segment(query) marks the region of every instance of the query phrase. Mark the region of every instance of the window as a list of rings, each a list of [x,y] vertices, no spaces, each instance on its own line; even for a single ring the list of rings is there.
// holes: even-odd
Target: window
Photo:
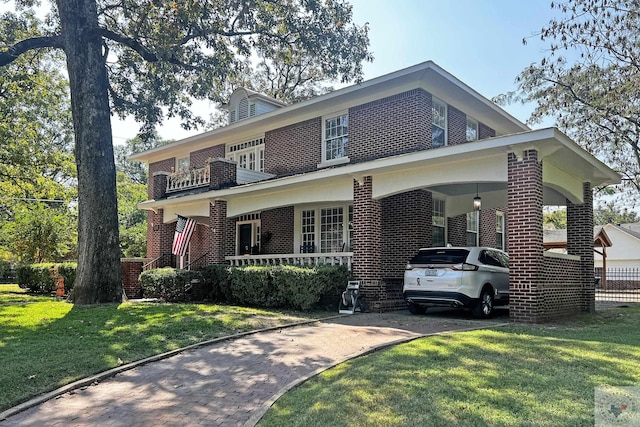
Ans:
[[[176,162],[177,167],[176,170],[178,172],[185,172],[189,170],[190,164],[190,159],[189,157],[185,157],[183,158],[178,158]]]
[[[246,169],[262,172],[264,172],[264,138],[257,138],[257,139],[237,144],[227,145],[226,150],[227,154],[226,158],[237,162],[239,167]]]
[[[321,209],[320,252],[341,252],[343,245],[343,208],[339,207],[335,208]]]
[[[340,115],[328,118],[324,120],[323,158],[323,162],[329,162],[341,159],[348,159],[348,112]]]
[[[505,250],[504,233],[504,213],[502,212],[496,211],[496,248],[503,250]]]
[[[478,140],[478,122],[468,117],[467,116],[466,125],[466,142],[470,142]]]
[[[436,247],[445,246],[445,226],[446,222],[445,215],[445,201],[438,199],[433,199],[432,227],[432,245]]]
[[[473,212],[470,212],[466,214],[467,220],[467,246],[479,246],[478,236],[479,235],[478,230],[478,218],[479,214],[478,210]]]
[[[446,146],[447,108],[446,104],[435,98],[433,98],[432,103],[432,148]]]
[[[352,205],[345,205],[311,208],[296,211],[297,232],[295,238],[296,245],[300,244],[300,253],[311,252],[325,253],[332,252],[341,252],[350,251],[350,243],[353,237],[353,210]]]
[[[302,213],[301,245],[304,249],[300,252],[315,252],[315,210],[304,210]]]

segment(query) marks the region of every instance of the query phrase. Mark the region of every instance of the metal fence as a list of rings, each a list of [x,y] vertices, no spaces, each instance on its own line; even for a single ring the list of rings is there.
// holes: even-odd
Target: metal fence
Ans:
[[[594,274],[596,282],[596,301],[623,302],[640,303],[640,268],[608,268],[605,273],[602,268],[595,268]]]

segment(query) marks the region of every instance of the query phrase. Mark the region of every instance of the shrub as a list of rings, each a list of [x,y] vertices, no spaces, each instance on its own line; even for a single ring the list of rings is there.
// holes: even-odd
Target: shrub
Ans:
[[[16,277],[19,287],[28,289],[31,293],[50,293],[56,289],[56,282],[51,273],[51,268],[55,265],[50,263],[43,264],[21,265],[16,268]]]
[[[345,288],[350,276],[349,270],[343,266],[323,266],[313,268],[290,266],[261,266],[234,268],[230,269],[230,283],[232,294],[232,302],[254,306],[273,307],[286,307],[296,309],[307,310],[322,306],[326,308],[337,308],[341,293]]]
[[[199,273],[168,267],[141,272],[139,279],[144,297],[149,298],[162,298],[169,302],[187,301],[187,292],[190,287],[191,280],[199,277]]]
[[[4,260],[0,260],[0,282],[9,283],[13,283],[15,280],[15,265],[8,261]]]
[[[200,274],[200,299],[208,299],[208,300],[221,302],[230,301],[232,297],[230,282],[229,269],[226,265],[218,264],[210,264],[197,270]]]

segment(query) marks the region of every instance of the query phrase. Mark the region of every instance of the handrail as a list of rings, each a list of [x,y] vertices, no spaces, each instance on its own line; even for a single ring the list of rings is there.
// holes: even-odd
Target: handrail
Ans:
[[[203,254],[197,258],[195,260],[191,261],[182,268],[185,270],[190,270],[192,265],[196,265],[197,268],[199,266],[198,263],[198,262],[205,258],[206,261],[206,257],[210,254],[208,252]],[[205,265],[207,265],[206,262]]]
[[[173,192],[208,185],[210,181],[209,167],[200,168],[179,172],[175,172],[168,176],[167,183],[166,192]]]

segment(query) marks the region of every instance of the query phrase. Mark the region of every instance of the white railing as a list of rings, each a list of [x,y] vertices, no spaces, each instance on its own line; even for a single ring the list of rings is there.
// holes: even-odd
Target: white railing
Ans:
[[[206,168],[194,169],[182,172],[175,172],[168,176],[166,191],[167,193],[171,192],[180,191],[187,189],[199,187],[208,185],[210,182],[209,167],[204,167]]]
[[[312,253],[290,254],[272,254],[256,255],[234,256],[225,257],[229,261],[231,266],[264,265],[276,265],[280,264],[301,265],[317,265],[321,264],[334,265],[345,265],[351,270],[353,256],[353,252],[334,252],[330,253]]]

